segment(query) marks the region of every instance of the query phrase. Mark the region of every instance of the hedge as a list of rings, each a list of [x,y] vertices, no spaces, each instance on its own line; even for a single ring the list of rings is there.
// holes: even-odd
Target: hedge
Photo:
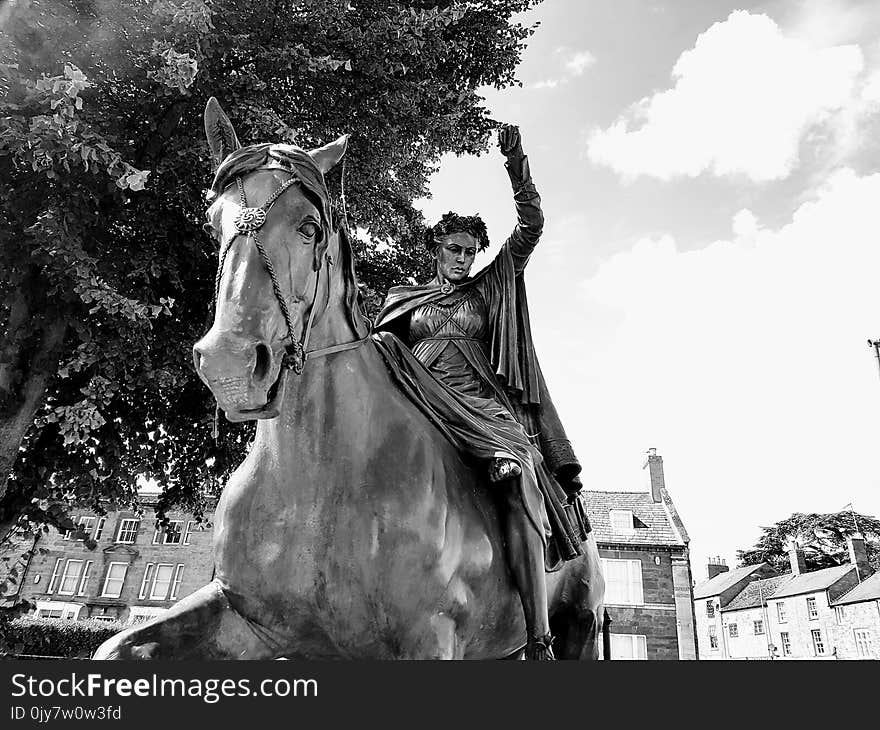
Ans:
[[[0,624],[0,654],[40,656],[67,658],[89,658],[104,641],[126,627],[120,622],[106,622],[94,620],[69,620],[36,618],[24,616]]]

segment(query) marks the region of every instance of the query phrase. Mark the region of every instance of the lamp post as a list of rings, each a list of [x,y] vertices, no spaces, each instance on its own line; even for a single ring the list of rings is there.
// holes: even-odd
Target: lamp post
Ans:
[[[878,369],[880,369],[880,339],[874,340],[868,339],[867,341],[869,346],[875,350],[875,355],[877,359],[878,363]]]

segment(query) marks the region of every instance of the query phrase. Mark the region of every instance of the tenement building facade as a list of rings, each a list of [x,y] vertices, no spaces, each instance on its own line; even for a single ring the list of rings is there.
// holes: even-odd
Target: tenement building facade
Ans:
[[[848,538],[849,563],[807,572],[803,552],[795,543],[789,546],[790,571],[778,575],[767,563],[731,570],[719,562],[708,565],[708,579],[694,587],[694,602],[700,659],[880,659],[880,580],[868,563],[864,539],[856,533]]]
[[[195,591],[211,580],[213,568],[211,530],[202,528],[192,515],[174,510],[168,514],[170,521],[167,530],[158,524],[152,509],[156,497],[141,497],[142,513],[120,511],[100,515],[80,509],[73,512],[74,521],[98,544],[92,551],[73,533],[64,534],[53,531],[41,538],[39,544],[46,552],[36,554],[30,559],[19,588],[19,597],[36,605],[34,616],[72,620],[87,619],[133,623],[161,614],[176,601]]]
[[[611,659],[669,660],[697,658],[688,535],[665,486],[662,457],[650,449],[646,466],[650,470],[650,492],[618,492],[586,491],[587,511],[593,528],[602,562],[606,585],[605,606],[611,625]]]

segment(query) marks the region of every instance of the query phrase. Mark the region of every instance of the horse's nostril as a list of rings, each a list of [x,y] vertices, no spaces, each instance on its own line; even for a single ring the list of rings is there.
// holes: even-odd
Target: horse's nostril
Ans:
[[[269,372],[271,361],[271,355],[268,347],[263,344],[256,344],[256,360],[253,373],[254,379],[259,382],[265,378]]]

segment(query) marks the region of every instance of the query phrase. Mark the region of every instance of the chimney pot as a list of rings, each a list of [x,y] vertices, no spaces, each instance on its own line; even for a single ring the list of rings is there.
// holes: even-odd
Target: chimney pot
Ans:
[[[804,551],[795,540],[790,540],[788,547],[788,552],[791,569],[793,575],[799,575],[807,572]]]

